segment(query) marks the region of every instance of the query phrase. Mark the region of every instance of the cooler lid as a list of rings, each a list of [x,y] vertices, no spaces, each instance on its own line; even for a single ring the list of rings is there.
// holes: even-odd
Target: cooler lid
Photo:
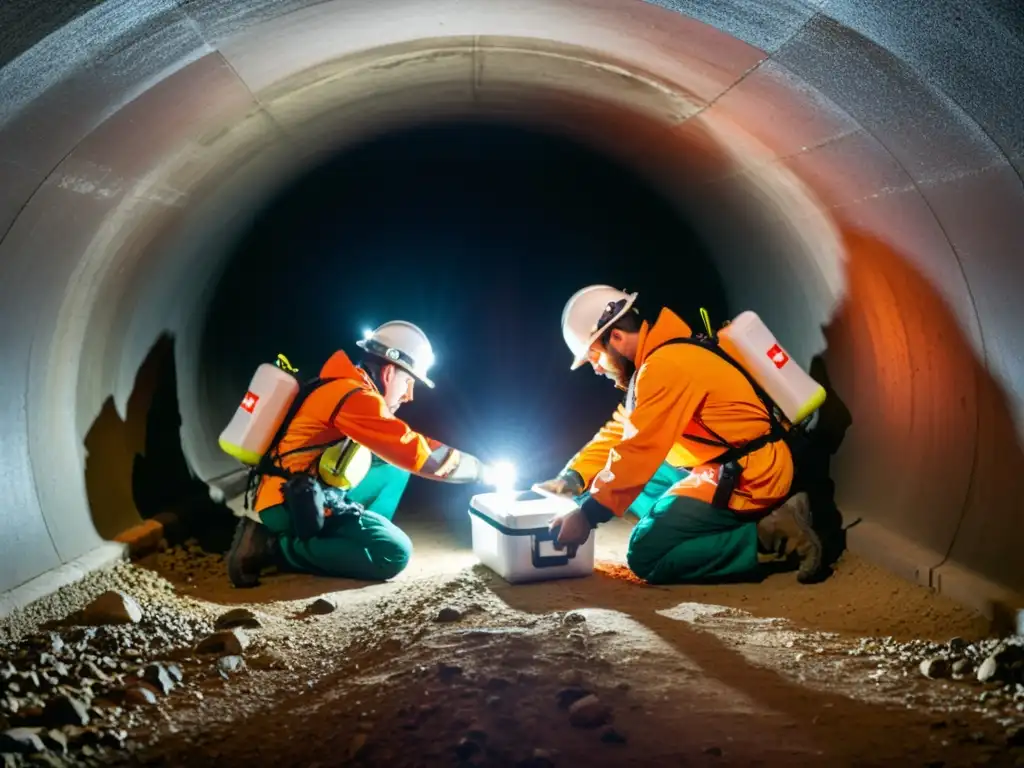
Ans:
[[[479,514],[507,528],[518,530],[547,528],[552,518],[577,506],[571,498],[563,498],[544,495],[531,490],[512,493],[501,493],[493,492],[475,495],[470,499],[470,507]]]

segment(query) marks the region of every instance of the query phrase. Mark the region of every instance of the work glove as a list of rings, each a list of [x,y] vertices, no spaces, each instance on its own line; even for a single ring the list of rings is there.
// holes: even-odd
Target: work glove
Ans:
[[[451,483],[456,483],[465,484],[482,482],[485,469],[485,465],[476,457],[468,453],[460,452],[457,464],[453,470],[444,477],[444,481]]]
[[[569,557],[574,557],[578,548],[587,542],[592,529],[590,522],[580,507],[575,508],[556,517],[549,523],[549,529],[555,538],[553,545],[556,550],[566,549]]]
[[[570,496],[574,497],[580,495],[584,489],[584,484],[581,476],[576,472],[572,470],[566,470],[555,478],[537,484],[538,488],[553,495]]]

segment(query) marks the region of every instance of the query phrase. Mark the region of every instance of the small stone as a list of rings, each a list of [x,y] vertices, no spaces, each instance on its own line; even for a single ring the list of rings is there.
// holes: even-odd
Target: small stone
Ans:
[[[943,678],[948,676],[950,672],[950,663],[945,659],[936,657],[920,662],[919,669],[922,675],[928,678],[933,679]]]
[[[99,744],[112,747],[119,749],[123,749],[128,735],[126,730],[121,729],[106,731],[99,737]]]
[[[228,655],[220,658],[217,662],[218,669],[226,672],[233,673],[241,671],[244,667],[245,663],[242,657],[237,655]]]
[[[252,629],[257,629],[262,626],[261,622],[252,611],[244,608],[238,608],[229,611],[221,615],[215,622],[215,629],[220,630],[229,629],[237,627]]]
[[[40,736],[41,728],[13,728],[0,734],[0,753],[32,754],[44,752],[45,746]]]
[[[207,637],[196,646],[196,653],[203,654],[241,655],[251,642],[249,637],[242,628],[235,628],[228,630],[221,630]]]
[[[275,651],[271,650],[259,654],[249,661],[250,666],[259,670],[281,670],[287,668],[287,663],[283,655]]]
[[[337,608],[336,602],[331,599],[325,597],[321,597],[314,601],[306,608],[306,612],[313,615],[326,615],[334,612]]]
[[[463,614],[457,609],[450,607],[445,607],[440,610],[435,619],[436,622],[447,623],[460,621],[463,617]]]
[[[68,739],[65,733],[60,730],[52,729],[40,734],[46,747],[61,754],[66,754],[68,749]]]
[[[181,667],[177,664],[172,663],[166,665],[167,672],[174,682],[179,683],[183,681],[184,676]]]
[[[611,717],[611,708],[599,700],[597,696],[592,694],[579,699],[569,707],[569,721],[572,726],[584,728],[594,728],[605,724]]]
[[[156,704],[158,699],[155,693],[147,687],[139,686],[135,686],[126,690],[126,702],[139,705]]]
[[[999,673],[999,666],[997,661],[995,655],[989,655],[978,668],[976,676],[978,681],[984,683],[989,682],[995,679]]]
[[[102,594],[86,607],[83,613],[84,623],[98,625],[134,624],[140,622],[143,615],[141,609],[135,600],[127,594],[119,590],[112,590]]]
[[[590,695],[590,692],[583,688],[575,686],[571,686],[563,689],[555,693],[559,708],[564,709],[568,709],[576,702]]]
[[[69,725],[86,726],[90,723],[89,707],[87,703],[68,695],[61,695],[49,700],[42,715],[48,724],[56,726]]]
[[[957,653],[963,652],[967,648],[968,644],[963,638],[957,637],[949,639],[948,646],[952,652]]]
[[[952,674],[961,676],[969,674],[971,671],[972,666],[970,660],[963,658],[954,662],[951,668]]]
[[[563,623],[568,624],[578,624],[586,622],[586,617],[581,613],[574,611],[566,613],[563,619]]]
[[[616,744],[623,744],[627,742],[627,737],[622,733],[611,726],[605,726],[602,731],[601,736],[601,741],[605,743]]]
[[[501,697],[494,695],[488,697],[485,701],[485,705],[489,708],[495,708],[500,705],[502,700]]]
[[[712,756],[719,757],[723,755],[723,751],[720,747],[716,746],[711,746],[704,749],[704,753]]]
[[[161,664],[155,663],[147,666],[143,673],[143,679],[152,685],[165,695],[169,694],[174,687],[174,681],[167,669]]]

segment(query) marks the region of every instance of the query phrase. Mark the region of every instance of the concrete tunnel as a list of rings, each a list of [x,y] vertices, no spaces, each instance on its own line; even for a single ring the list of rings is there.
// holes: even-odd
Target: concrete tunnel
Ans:
[[[217,449],[217,433],[237,398],[237,383],[204,376],[201,343],[212,290],[244,213],[320,158],[360,139],[415,120],[481,116],[556,130],[627,164],[669,196],[710,245],[732,306],[756,309],[804,367],[818,356],[826,362],[830,389],[849,412],[849,424],[831,464],[850,549],[990,615],[1023,604],[1024,464],[1020,423],[1024,394],[1024,340],[1020,339],[1024,228],[1024,22],[1013,0],[925,4],[887,0],[727,0],[543,0],[355,0],[84,2],[54,6],[14,0],[0,8],[3,65],[0,81],[0,304],[2,311],[0,572],[5,611],[120,554],[121,546],[99,531],[85,488],[86,434],[110,398],[122,419],[144,358],[162,334],[173,334],[184,451],[192,472],[213,485],[238,467]]]

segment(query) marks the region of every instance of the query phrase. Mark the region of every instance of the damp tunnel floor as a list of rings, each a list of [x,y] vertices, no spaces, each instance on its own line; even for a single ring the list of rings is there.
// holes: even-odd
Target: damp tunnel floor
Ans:
[[[136,594],[145,615],[140,625],[60,631],[62,647],[44,633],[20,660],[44,670],[0,677],[0,726],[81,728],[131,715],[161,737],[153,759],[262,757],[286,764],[561,764],[583,759],[611,764],[816,764],[1013,763],[1024,696],[1011,682],[1017,651],[1002,649],[996,677],[982,684],[975,668],[998,649],[981,635],[1007,633],[1024,605],[1021,303],[1024,194],[1024,36],[1020,8],[1003,0],[954,4],[780,0],[765,3],[449,0],[234,2],[75,3],[44,9],[16,0],[0,8],[0,414],[0,606],[6,633],[68,613],[108,586]],[[829,507],[842,521],[847,549],[830,580],[802,588],[786,573],[755,585],[658,589],[626,582],[614,568],[586,580],[508,589],[466,562],[465,515],[408,520],[424,558],[397,583],[340,590],[339,607],[324,616],[296,616],[316,595],[342,586],[310,579],[248,606],[260,616],[250,645],[197,656],[189,650],[240,597],[209,591],[232,516],[207,493],[238,469],[215,441],[263,347],[230,336],[255,327],[274,353],[290,348],[312,367],[323,350],[293,340],[302,330],[230,301],[242,257],[229,256],[275,194],[360,144],[422,124],[468,124],[475,120],[550,134],[627,169],[648,191],[580,175],[564,191],[589,213],[593,237],[608,251],[599,277],[571,237],[563,260],[553,245],[520,275],[490,254],[501,296],[460,300],[450,276],[474,261],[439,249],[414,278],[419,321],[444,329],[442,393],[418,394],[408,419],[480,451],[517,452],[552,424],[530,472],[548,472],[601,421],[615,397],[595,376],[567,372],[557,326],[559,280],[644,282],[669,304],[708,301],[691,270],[714,276],[717,311],[757,310],[797,361],[830,389],[818,432]],[[219,521],[206,540],[107,571],[126,552],[125,540],[170,519]],[[702,251],[661,270],[648,263],[659,199],[693,231],[677,237]],[[497,160],[464,161],[462,206],[530,167],[508,155],[500,175]],[[341,327],[320,313],[323,345],[348,348],[358,323],[382,322],[365,290]],[[98,747],[76,730],[69,760],[134,759],[109,728]],[[462,356],[489,338],[515,362],[489,357],[477,385],[460,387]],[[62,741],[47,731],[18,732],[19,747],[58,759]],[[610,226],[629,199],[649,210],[634,222],[636,248],[611,267],[630,244],[628,225]],[[625,522],[609,529],[600,546],[607,560],[620,561]],[[563,424],[548,387],[588,412]],[[513,321],[532,305],[551,329],[526,332]],[[426,308],[436,293],[467,316],[431,317]],[[401,183],[406,206],[430,185],[410,171]],[[344,711],[327,747],[312,722]],[[177,663],[190,682],[171,680],[141,662]],[[565,711],[582,690],[597,694],[588,715]],[[500,379],[514,369],[530,384],[503,395]],[[57,690],[56,656],[75,679],[73,692]],[[414,492],[406,508],[436,509],[437,498]],[[921,641],[911,646],[858,639],[889,634]],[[539,217],[517,235],[520,250],[544,223]],[[85,716],[59,696],[94,700]],[[509,207],[530,204],[508,181]],[[387,181],[373,178],[373,195],[388,200]],[[359,210],[358,184],[350,185],[346,206]],[[540,300],[530,281],[547,282],[552,295]],[[433,621],[451,606],[459,621]],[[129,639],[148,637],[140,656]]]

